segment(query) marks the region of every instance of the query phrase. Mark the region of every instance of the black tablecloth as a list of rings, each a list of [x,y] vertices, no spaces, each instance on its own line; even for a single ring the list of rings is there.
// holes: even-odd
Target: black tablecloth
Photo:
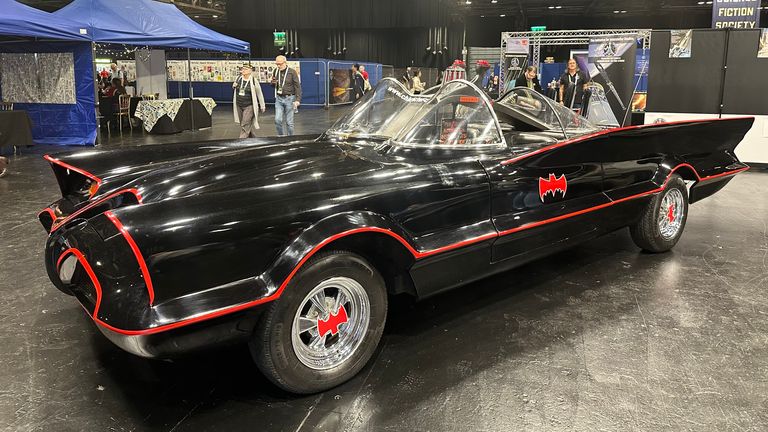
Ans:
[[[26,111],[22,110],[14,110],[10,111],[0,111],[0,147],[9,146],[30,146],[34,145],[32,134],[32,124]]]
[[[131,118],[135,118],[135,114],[139,101],[143,100],[143,98],[141,97],[134,96],[130,98],[129,111],[129,113]]]
[[[211,127],[212,123],[212,116],[207,111],[200,101],[196,100],[191,101],[187,99],[182,104],[174,120],[172,120],[166,115],[162,116],[151,129],[150,133],[155,134],[170,134],[192,129],[192,116],[194,116],[194,129]],[[192,103],[192,112],[190,112],[190,103]]]

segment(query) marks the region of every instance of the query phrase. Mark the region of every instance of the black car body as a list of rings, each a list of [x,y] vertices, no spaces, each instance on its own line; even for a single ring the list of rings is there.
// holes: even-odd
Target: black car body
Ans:
[[[603,234],[638,223],[646,209],[673,178],[682,177],[688,183],[687,201],[692,203],[713,194],[748,167],[737,159],[733,151],[753,122],[751,118],[681,122],[602,130],[527,89],[514,89],[492,105],[481,90],[464,81],[447,83],[434,97],[412,95],[394,80],[386,79],[321,137],[291,137],[180,144],[48,156],[63,196],[38,216],[49,233],[45,259],[50,280],[62,291],[75,295],[101,331],[119,346],[140,356],[161,357],[252,336],[261,310],[279,301],[310,257],[329,249],[355,251],[380,272],[389,293],[408,293],[421,298],[500,272]],[[668,208],[670,222],[676,209]]]

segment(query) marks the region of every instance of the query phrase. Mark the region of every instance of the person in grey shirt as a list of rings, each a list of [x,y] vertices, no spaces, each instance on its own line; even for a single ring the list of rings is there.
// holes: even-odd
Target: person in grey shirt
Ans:
[[[302,92],[299,74],[295,70],[288,67],[286,57],[281,55],[276,58],[275,63],[278,69],[272,79],[272,84],[275,88],[275,122],[278,136],[290,136],[294,134],[294,110],[300,105]]]

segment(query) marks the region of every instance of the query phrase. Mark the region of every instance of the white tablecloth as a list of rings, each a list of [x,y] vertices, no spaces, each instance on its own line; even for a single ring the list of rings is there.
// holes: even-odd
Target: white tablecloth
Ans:
[[[135,114],[135,117],[142,120],[145,130],[149,132],[163,115],[167,115],[171,120],[175,120],[181,106],[186,99],[168,99],[164,100],[143,100],[138,103]],[[200,101],[210,115],[217,104],[212,98],[193,98]]]

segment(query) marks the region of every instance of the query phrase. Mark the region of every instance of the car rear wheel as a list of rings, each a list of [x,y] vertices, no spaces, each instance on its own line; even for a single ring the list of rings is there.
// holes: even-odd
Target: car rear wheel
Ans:
[[[293,393],[314,393],[334,387],[350,379],[371,359],[381,337],[386,319],[387,300],[385,283],[379,272],[362,257],[346,251],[332,251],[321,254],[307,262],[288,285],[279,299],[274,302],[260,320],[250,344],[251,352],[256,363],[265,376],[278,386]]]
[[[646,206],[638,223],[629,228],[634,242],[643,250],[656,253],[668,251],[677,243],[682,234],[687,220],[688,210],[688,195],[685,183],[679,175],[673,174],[667,182],[663,191],[655,196]]]

